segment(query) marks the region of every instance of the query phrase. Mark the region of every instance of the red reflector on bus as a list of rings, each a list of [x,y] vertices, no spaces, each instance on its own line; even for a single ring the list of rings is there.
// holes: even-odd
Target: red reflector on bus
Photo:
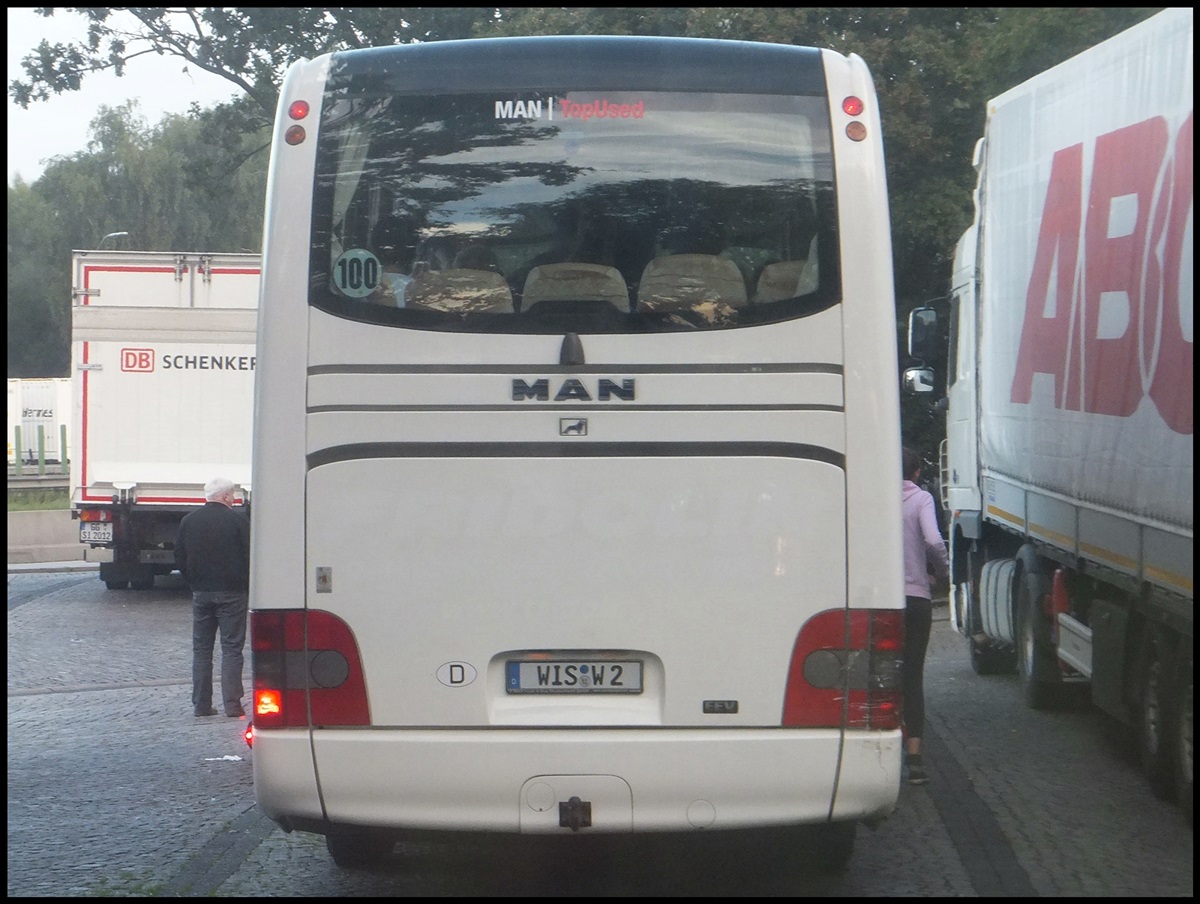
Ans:
[[[901,721],[901,670],[903,647],[903,610],[858,610],[832,609],[816,614],[801,628],[794,646],[786,684],[782,723],[784,727],[833,728],[889,730],[899,728]]]
[[[370,724],[369,708],[361,660],[356,640],[349,626],[339,618],[323,610],[284,609],[251,611],[251,636],[253,683],[253,722],[258,730],[292,727],[329,727]]]
[[[290,145],[294,146],[303,142],[306,137],[306,133],[303,127],[298,125],[293,125],[286,130],[284,137],[285,142]]]

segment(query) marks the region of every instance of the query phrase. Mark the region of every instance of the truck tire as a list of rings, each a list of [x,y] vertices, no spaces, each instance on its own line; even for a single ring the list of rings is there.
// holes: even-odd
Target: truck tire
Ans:
[[[1175,791],[1188,826],[1193,826],[1193,740],[1194,718],[1193,671],[1193,650],[1190,641],[1181,644],[1175,685],[1178,689],[1178,718],[1175,725]]]
[[[950,600],[951,614],[954,627],[961,633],[966,633],[969,602],[969,585],[966,581],[959,583],[950,583]]]
[[[1153,793],[1161,799],[1168,800],[1174,795],[1175,746],[1172,742],[1176,720],[1175,696],[1171,692],[1171,660],[1165,641],[1157,632],[1149,631],[1144,638],[1139,656],[1139,691],[1137,697],[1137,740],[1140,765]]]
[[[133,590],[138,591],[143,591],[152,589],[154,585],[155,575],[153,568],[150,566],[138,566],[133,569],[130,580],[130,584]]]
[[[1014,671],[1016,663],[1016,656],[1015,651],[1009,648],[978,643],[974,638],[968,638],[971,665],[975,673],[982,676],[1010,674]]]
[[[980,602],[982,566],[986,560],[987,553],[982,540],[976,540],[967,550],[966,556],[967,564],[967,580],[964,593],[961,627],[962,632],[968,637],[982,629],[981,619],[979,610]]]
[[[384,830],[371,828],[348,826],[331,826],[325,836],[327,850],[337,867],[349,869],[367,868],[379,865],[394,849],[397,836]]]
[[[99,576],[109,590],[123,590],[128,587],[130,574],[127,566],[120,562],[100,562]]]
[[[1062,680],[1051,638],[1051,626],[1044,614],[1042,602],[1049,589],[1049,579],[1045,574],[1026,568],[1020,575],[1016,599],[1017,665],[1026,705],[1034,709],[1045,709],[1056,703]]]

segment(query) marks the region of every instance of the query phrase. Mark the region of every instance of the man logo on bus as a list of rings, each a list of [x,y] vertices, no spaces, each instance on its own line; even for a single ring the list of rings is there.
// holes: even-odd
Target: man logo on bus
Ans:
[[[642,119],[645,115],[644,100],[631,103],[607,100],[603,98],[584,101],[577,101],[566,98],[548,99],[544,107],[542,98],[521,100],[498,100],[494,102],[494,117],[498,120],[555,120],[556,106],[560,119],[576,119],[580,120],[625,118]]]
[[[631,378],[623,378],[620,382],[607,378],[601,378],[598,382],[594,397],[582,381],[576,378],[570,378],[563,381],[553,396],[554,401],[586,402],[595,399],[599,401],[610,401],[613,397],[632,402],[635,398],[635,380]],[[517,378],[512,380],[512,401],[528,400],[547,401],[551,399],[549,378],[536,379],[530,382]]]
[[[122,348],[120,353],[121,371],[126,372],[153,372],[155,368],[155,353],[153,349],[143,348]]]

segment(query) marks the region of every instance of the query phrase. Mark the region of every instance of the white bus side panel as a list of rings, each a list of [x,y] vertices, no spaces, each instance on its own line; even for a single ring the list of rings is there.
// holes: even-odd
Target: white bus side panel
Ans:
[[[351,731],[318,733],[313,743],[304,730],[273,731],[256,737],[254,762],[256,797],[267,816],[432,829],[559,832],[557,806],[543,810],[538,795],[558,801],[619,785],[628,791],[604,795],[614,806],[593,806],[593,831],[657,831],[732,828],[887,816],[895,807],[899,790],[900,738],[894,733],[863,733],[845,751],[836,802],[828,801],[838,741],[836,731],[798,733],[786,730],[715,729],[700,731],[590,729],[551,731],[412,730],[396,731],[381,758],[378,738]],[[311,760],[314,747],[323,758],[336,753],[342,768],[324,779],[328,812],[314,784]],[[614,762],[623,764],[620,777],[612,772]]]
[[[1193,525],[1193,333],[1191,180],[1181,192],[1179,157],[1192,154],[1192,10],[1171,8],[1002,94],[989,104],[983,183],[979,387],[979,453],[982,470],[1002,475],[1015,484],[1056,494],[1086,509],[1116,512],[1142,525],[1179,528],[1190,537]]]
[[[822,51],[826,71],[837,171],[837,197],[842,256],[841,265],[843,334],[839,343],[844,362],[848,603],[853,608],[891,608],[904,606],[901,549],[895,530],[900,521],[901,485],[899,391],[890,220],[882,143],[869,140],[855,142],[847,136],[841,103],[849,95],[869,100],[876,97],[869,69],[861,56]],[[871,102],[861,118],[871,135],[883,135],[878,106]],[[802,328],[807,325],[807,317],[795,323]]]
[[[591,724],[779,726],[792,647],[803,623],[818,611],[845,605],[844,481],[835,465],[801,459],[728,457],[539,457],[535,451],[527,457],[433,458],[373,458],[322,465],[310,472],[308,483],[309,606],[336,614],[352,628],[359,646],[374,726],[451,726]],[[620,695],[508,697],[503,683],[503,661],[517,651],[618,650],[646,661],[645,691],[635,700]],[[467,687],[447,687],[438,681],[438,668],[449,661],[467,663],[480,677]],[[704,699],[739,700],[737,715],[704,715]],[[331,593],[317,592],[314,575],[319,567],[331,578]]]

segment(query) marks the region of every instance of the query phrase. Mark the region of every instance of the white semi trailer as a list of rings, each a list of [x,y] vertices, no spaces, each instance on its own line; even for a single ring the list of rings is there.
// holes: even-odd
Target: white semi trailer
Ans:
[[[976,219],[958,243],[952,287],[947,389],[947,437],[942,450],[942,489],[949,514],[954,623],[970,644],[972,662],[980,674],[1018,669],[1028,704],[1051,706],[1074,684],[1089,684],[1094,705],[1131,725],[1150,785],[1163,797],[1178,796],[1191,820],[1193,755],[1193,207],[1192,10],[1171,8],[996,97],[989,103],[985,133],[977,148]],[[910,354],[932,360],[934,309],[916,310],[910,323]],[[932,388],[932,369],[918,366],[906,374],[912,389]]]
[[[73,257],[72,353],[74,428],[78,451],[71,458],[71,506],[89,559],[100,561],[100,577],[110,589],[149,589],[156,576],[174,570],[173,543],[178,522],[189,510],[204,504],[203,485],[214,476],[228,476],[241,490],[242,503],[249,505],[257,305],[261,256],[257,254],[77,251]]]

